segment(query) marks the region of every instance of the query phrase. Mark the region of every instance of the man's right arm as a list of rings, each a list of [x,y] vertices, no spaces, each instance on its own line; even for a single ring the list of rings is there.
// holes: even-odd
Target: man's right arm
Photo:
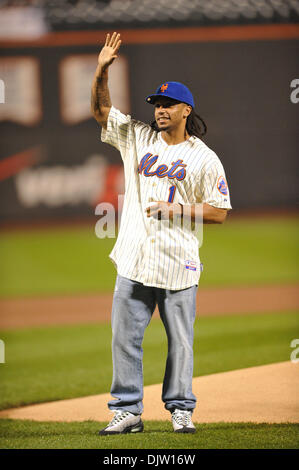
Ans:
[[[92,84],[91,97],[91,111],[94,117],[100,125],[106,129],[107,127],[107,122],[110,110],[112,105],[111,102],[108,85],[108,69],[117,56],[118,51],[121,44],[120,35],[114,32],[111,37],[107,33],[106,41],[98,57],[98,63]]]

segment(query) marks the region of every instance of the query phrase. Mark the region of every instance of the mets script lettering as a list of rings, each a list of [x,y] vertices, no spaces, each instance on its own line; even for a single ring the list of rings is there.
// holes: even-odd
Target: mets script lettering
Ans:
[[[183,180],[186,176],[186,172],[185,167],[188,165],[181,163],[183,162],[182,158],[172,163],[172,166],[168,167],[167,165],[163,164],[159,165],[154,171],[150,171],[154,165],[157,161],[159,157],[158,155],[153,156],[151,153],[147,153],[141,160],[138,169],[138,173],[143,175],[147,177],[152,176],[156,176],[160,178],[167,177],[171,179]]]

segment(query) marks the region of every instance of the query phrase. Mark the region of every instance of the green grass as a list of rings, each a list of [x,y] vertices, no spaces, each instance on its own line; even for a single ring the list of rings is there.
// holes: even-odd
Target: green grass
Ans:
[[[103,323],[95,325],[79,325],[63,327],[39,328],[0,332],[0,337],[5,343],[5,364],[0,364],[0,409],[28,404],[90,395],[108,392],[110,388],[112,375],[111,346],[111,334],[110,325]],[[194,355],[194,376],[203,375],[289,360],[291,351],[290,344],[292,339],[299,337],[299,317],[292,311],[272,314],[209,317],[197,318],[195,324]],[[162,382],[164,373],[167,349],[165,332],[160,319],[153,319],[146,331],[144,342],[144,385]]]
[[[0,296],[6,296],[41,295],[103,291],[111,290],[116,276],[114,268],[108,256],[113,246],[115,240],[111,239],[100,240],[96,236],[92,227],[88,228],[67,228],[5,233],[0,234],[0,253],[1,257],[0,286]]]
[[[92,421],[65,423],[42,423],[30,421],[8,420],[0,420],[0,448],[11,449],[51,449],[55,448],[64,449],[239,449],[270,449],[299,448],[299,424],[271,424],[230,423],[196,424],[197,433],[192,435],[188,434],[173,434],[171,422],[145,421],[145,429],[143,433],[132,435],[104,436],[98,436],[96,432],[107,424],[105,423],[97,423]]]
[[[228,222],[221,226],[213,225],[205,226],[203,243],[200,255],[204,265],[204,271],[201,281],[201,286],[207,285],[256,284],[298,282],[299,278],[298,262],[299,258],[299,222],[294,219],[275,219],[271,220],[247,219]]]
[[[0,233],[0,252],[1,260],[0,283],[0,296],[24,296],[109,291],[113,289],[116,274],[115,269],[108,256],[116,239],[98,239],[95,234],[94,226],[77,228],[66,228],[28,231],[4,232]],[[298,247],[299,223],[294,219],[277,218],[264,220],[255,219],[237,220],[229,220],[223,225],[205,226],[203,245],[199,252],[204,265],[204,271],[201,278],[201,286],[232,285],[266,283],[285,283],[298,281],[299,277],[298,262]]]

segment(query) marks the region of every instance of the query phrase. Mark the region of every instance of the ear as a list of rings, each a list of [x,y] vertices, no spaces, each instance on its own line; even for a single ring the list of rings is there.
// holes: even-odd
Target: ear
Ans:
[[[183,116],[186,120],[187,118],[190,114],[192,110],[192,107],[189,105],[185,105],[185,107]]]

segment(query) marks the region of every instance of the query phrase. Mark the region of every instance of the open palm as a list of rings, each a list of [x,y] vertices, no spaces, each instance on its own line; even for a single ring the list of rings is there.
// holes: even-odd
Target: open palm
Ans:
[[[98,61],[99,65],[103,68],[107,67],[112,64],[116,57],[117,59],[117,54],[121,44],[120,35],[115,32],[111,35],[111,38],[109,33],[107,34],[105,44],[102,49],[98,57]]]

